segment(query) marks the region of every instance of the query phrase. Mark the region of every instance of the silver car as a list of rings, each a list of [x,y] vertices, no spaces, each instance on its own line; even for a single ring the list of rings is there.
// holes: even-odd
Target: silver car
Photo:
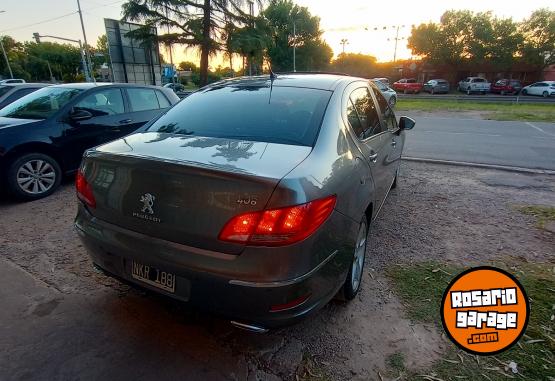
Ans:
[[[372,80],[376,86],[380,91],[390,106],[393,107],[396,105],[397,101],[397,94],[395,90],[394,90],[386,84],[378,80],[374,79],[375,80]]]
[[[80,201],[75,226],[95,265],[109,275],[228,317],[236,327],[257,331],[289,324],[319,309],[335,296],[348,300],[353,299],[359,290],[362,280],[368,231],[391,189],[396,186],[406,130],[414,126],[414,120],[402,116],[399,122],[378,88],[368,80],[346,76],[321,74],[294,74],[239,78],[209,85],[180,102],[165,114],[133,134],[87,151],[77,175],[77,194]]]

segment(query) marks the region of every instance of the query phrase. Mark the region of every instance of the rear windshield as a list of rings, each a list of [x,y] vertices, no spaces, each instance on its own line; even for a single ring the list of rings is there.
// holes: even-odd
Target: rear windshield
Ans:
[[[179,103],[149,127],[148,131],[161,132],[193,136],[216,137],[308,146],[312,146],[315,142],[326,107],[331,96],[331,91],[291,87],[283,87],[235,86],[214,87],[194,93]]]

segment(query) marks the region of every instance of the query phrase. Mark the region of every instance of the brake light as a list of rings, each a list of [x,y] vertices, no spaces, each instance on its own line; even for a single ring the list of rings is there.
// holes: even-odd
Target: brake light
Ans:
[[[82,201],[88,206],[92,208],[96,208],[96,201],[90,185],[86,180],[84,174],[79,170],[76,177],[76,185],[77,197]]]
[[[308,237],[322,225],[332,212],[336,202],[336,195],[312,201],[304,204],[288,207],[241,214],[234,217],[227,222],[219,236],[219,240],[261,246],[281,246],[300,241]]]

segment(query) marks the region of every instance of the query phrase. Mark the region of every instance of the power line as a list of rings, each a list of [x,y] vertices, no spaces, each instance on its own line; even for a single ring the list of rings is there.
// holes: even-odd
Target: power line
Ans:
[[[66,14],[53,18],[44,20],[30,24],[20,26],[12,28],[1,30],[0,29],[0,33],[17,30],[26,28],[54,21],[73,15],[79,12],[75,11],[70,13]]]

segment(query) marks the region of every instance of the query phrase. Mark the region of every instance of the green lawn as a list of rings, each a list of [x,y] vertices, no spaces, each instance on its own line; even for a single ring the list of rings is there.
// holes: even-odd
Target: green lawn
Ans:
[[[444,100],[399,99],[397,105],[397,109],[401,111],[426,111],[430,112],[437,111],[482,111],[487,113],[487,118],[497,120],[539,121],[555,122],[555,104],[522,104],[500,103],[487,103],[466,101]]]
[[[498,267],[504,267],[521,281],[531,301],[531,314],[526,333],[517,344],[507,351],[497,355],[484,357],[471,355],[459,350],[454,344],[450,345],[441,358],[432,368],[417,374],[410,373],[402,368],[402,362],[393,358],[390,370],[405,379],[414,380],[483,380],[496,381],[510,378],[530,380],[552,380],[555,376],[555,324],[553,317],[555,310],[555,264],[534,265],[525,264],[508,267],[497,264]],[[456,275],[464,270],[463,268],[431,262],[410,265],[393,265],[387,272],[394,285],[394,291],[398,294],[407,310],[408,317],[413,321],[435,324],[438,330],[442,331],[440,315],[440,307],[442,295],[449,282]],[[511,362],[516,362],[519,373],[515,374],[505,368]]]

